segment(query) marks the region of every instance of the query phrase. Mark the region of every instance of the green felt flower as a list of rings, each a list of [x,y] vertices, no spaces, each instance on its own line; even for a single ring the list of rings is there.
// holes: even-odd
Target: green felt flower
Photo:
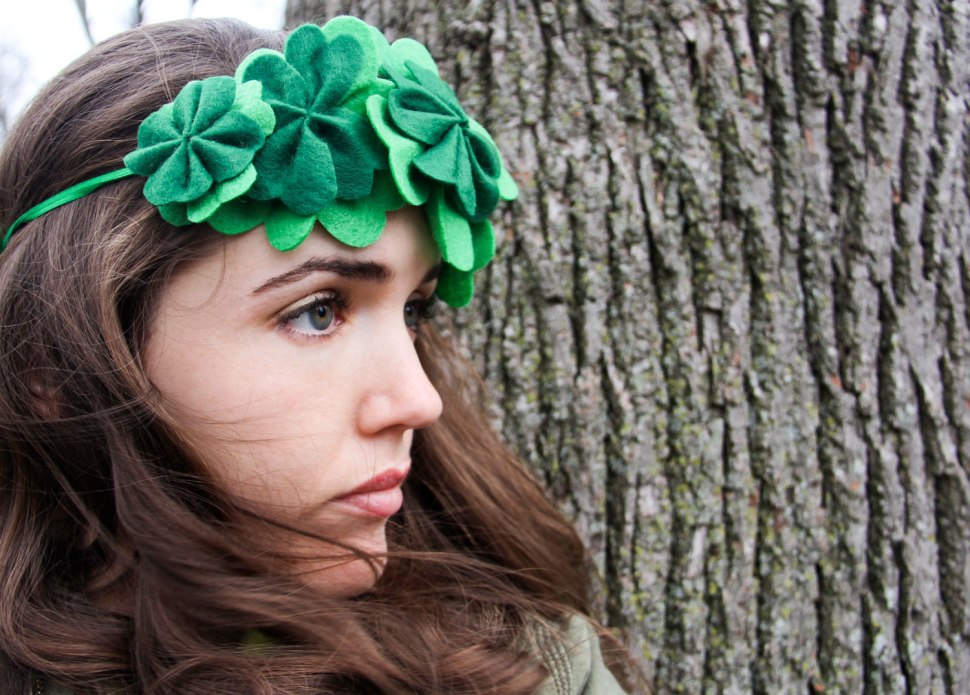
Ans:
[[[289,36],[282,53],[262,48],[246,56],[233,77],[215,77],[186,85],[175,100],[147,118],[138,130],[138,149],[124,159],[131,172],[147,177],[144,193],[169,223],[180,226],[203,222],[224,234],[239,234],[264,225],[271,246],[284,252],[299,246],[319,223],[337,240],[354,248],[374,244],[386,226],[386,213],[409,204],[422,207],[443,261],[437,294],[453,307],[467,304],[473,294],[473,274],[487,264],[495,254],[495,233],[486,218],[502,199],[513,200],[519,193],[486,129],[465,114],[452,89],[440,79],[435,62],[423,44],[404,38],[390,45],[378,30],[353,17],[337,17],[324,26],[302,25]]]
[[[333,204],[336,199],[355,200],[369,196],[373,187],[374,171],[385,166],[383,149],[363,113],[363,93],[379,90],[376,46],[367,25],[355,19],[341,17],[324,27],[304,25],[294,31],[287,40],[283,54],[266,49],[257,50],[246,58],[236,72],[239,81],[257,80],[263,85],[263,99],[272,106],[276,119],[276,128],[253,160],[259,175],[248,195],[255,200],[280,200],[295,216],[311,216]]]
[[[255,180],[254,157],[273,128],[275,118],[269,106],[261,100],[259,84],[238,85],[232,77],[221,76],[188,83],[179,93],[173,102],[162,107],[143,121],[138,131],[138,148],[124,158],[125,165],[137,174],[147,177],[143,195],[156,206],[192,206],[211,207],[213,201],[226,201],[245,193]]]
[[[498,149],[485,129],[465,113],[452,90],[439,76],[436,65],[424,45],[409,39],[403,39],[382,48],[382,73],[395,85],[386,96],[378,94],[368,98],[367,109],[372,125],[388,149],[391,171],[402,194],[412,204],[423,204],[435,183],[446,190],[450,204],[470,221],[481,221],[492,212],[501,198],[510,200],[517,197],[517,187],[503,165]]]

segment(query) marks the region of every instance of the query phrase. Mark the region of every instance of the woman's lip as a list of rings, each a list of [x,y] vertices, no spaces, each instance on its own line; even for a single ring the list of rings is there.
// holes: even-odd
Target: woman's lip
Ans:
[[[390,469],[379,473],[347,493],[335,499],[336,502],[350,506],[369,515],[381,517],[389,517],[398,512],[403,502],[403,494],[401,488],[408,471],[408,466],[398,469]]]
[[[384,491],[398,487],[402,484],[408,472],[408,467],[392,468],[379,473],[355,488],[340,498]]]

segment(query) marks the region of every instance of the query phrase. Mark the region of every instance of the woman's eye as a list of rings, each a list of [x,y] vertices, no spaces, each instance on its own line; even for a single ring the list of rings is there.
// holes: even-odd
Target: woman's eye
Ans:
[[[408,301],[404,307],[404,321],[407,328],[411,330],[418,330],[421,323],[433,317],[436,306],[435,295],[428,299],[416,299]]]
[[[316,298],[312,303],[294,309],[282,317],[282,323],[284,327],[291,331],[302,334],[315,335],[330,334],[334,332],[340,323],[338,312],[342,307],[339,298],[330,296]]]

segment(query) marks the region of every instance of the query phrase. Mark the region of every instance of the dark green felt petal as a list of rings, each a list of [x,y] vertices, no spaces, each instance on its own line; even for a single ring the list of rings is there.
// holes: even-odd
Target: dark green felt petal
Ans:
[[[464,132],[473,159],[477,164],[476,177],[486,177],[493,180],[497,180],[502,169],[502,164],[499,152],[490,138],[483,138],[477,130],[469,128]]]
[[[129,154],[124,159],[125,165],[137,174],[143,176],[149,176],[155,171],[170,157],[178,150],[181,142],[177,139],[161,142],[148,147],[140,148]]]
[[[174,202],[187,202],[204,194],[214,181],[187,144],[183,144],[148,179],[144,188],[144,196],[155,205],[162,205]]]
[[[357,40],[351,36],[337,35],[327,46],[326,57],[325,80],[319,88],[318,93],[313,105],[314,110],[318,111],[335,108],[341,104],[357,81],[363,49]]]
[[[459,209],[465,216],[471,219],[478,219],[478,192],[475,179],[470,150],[466,139],[462,138],[460,142],[460,153],[456,158],[456,164],[457,174],[452,193],[457,196],[456,202],[460,202]]]
[[[221,181],[234,177],[250,165],[256,152],[263,144],[265,139],[262,130],[254,120],[239,112],[234,111],[227,114],[201,136],[192,140],[192,148],[214,180]]]
[[[338,35],[346,35],[354,37],[361,46],[361,53],[358,59],[358,71],[357,78],[349,91],[355,91],[369,87],[375,87],[374,83],[377,79],[380,63],[378,54],[381,39],[386,46],[386,40],[378,33],[380,40],[374,35],[375,29],[359,19],[348,16],[338,16],[327,22],[322,29],[325,36],[331,41]],[[363,104],[361,103],[358,112],[363,113]]]
[[[195,109],[191,124],[191,133],[200,134],[209,128],[217,121],[232,107],[235,97],[236,82],[233,78],[225,76],[210,77],[199,84]]]
[[[150,148],[157,145],[178,140],[182,135],[182,131],[176,128],[173,119],[173,104],[166,104],[143,121],[138,130],[138,140],[139,148]]]
[[[464,121],[467,116],[451,87],[441,79],[436,71],[429,70],[409,60],[406,64],[418,85],[422,88],[447,110]]]
[[[378,139],[366,118],[354,112],[341,108],[313,118],[310,122],[311,129],[315,135],[328,144],[338,184],[337,197],[348,199],[360,198],[369,194],[372,188],[374,169],[384,168],[383,150]]]
[[[470,153],[468,159],[471,166],[471,176],[475,190],[474,198],[475,208],[469,215],[470,219],[480,220],[491,214],[497,205],[499,196],[498,175],[501,170],[501,165],[497,159],[493,162],[495,169],[495,176],[483,169],[479,158],[475,156],[472,150],[472,140],[465,140]]]
[[[279,199],[299,215],[312,215],[330,203],[336,194],[337,184],[329,147],[299,122],[294,121],[287,127],[274,133],[259,152],[254,161],[260,175],[250,194],[257,199]]]
[[[388,97],[388,107],[392,122],[405,134],[427,145],[435,145],[457,124],[463,124],[468,120],[463,115],[451,113],[445,105],[424,90],[405,88],[392,91]]]
[[[179,133],[188,134],[191,130],[201,91],[201,81],[195,80],[185,85],[172,103],[172,120],[175,128]]]
[[[286,42],[284,53],[287,62],[303,77],[309,99],[305,102],[309,105],[321,89],[323,84],[329,77],[321,67],[328,66],[327,41],[320,27],[312,24],[304,24],[292,32]]]
[[[332,202],[337,192],[337,183],[330,150],[327,144],[305,130],[288,172],[286,188],[279,197],[294,212],[301,215],[312,215]]]
[[[172,203],[170,204],[158,206],[158,210],[161,216],[165,221],[174,226],[186,226],[193,223],[188,218],[186,212],[186,205],[181,203]]]
[[[208,224],[221,233],[231,235],[244,233],[264,223],[270,214],[272,204],[266,201],[257,201],[246,199],[232,201],[222,206],[206,220]]]
[[[499,162],[500,172],[498,177],[499,197],[505,200],[515,200],[518,196],[518,186],[507,170],[497,146],[490,134],[476,121],[470,120],[468,126],[469,131],[482,140],[488,143],[495,152]]]
[[[283,55],[278,52],[267,49],[259,49],[245,59],[237,71],[237,80],[242,81],[256,80],[262,84],[262,98],[273,106],[275,112],[280,104],[306,104],[308,99],[306,83],[297,70],[287,63]],[[275,117],[280,118],[278,110]]]
[[[258,173],[257,180],[250,192],[251,197],[260,200],[267,200],[280,197],[286,185],[286,171],[293,153],[297,148],[303,129],[303,121],[295,120],[283,125],[278,124],[276,131],[269,136],[264,145],[253,159]]]
[[[467,305],[471,301],[474,291],[473,274],[469,271],[461,271],[445,263],[442,267],[435,294],[443,301],[454,308],[460,308]]]

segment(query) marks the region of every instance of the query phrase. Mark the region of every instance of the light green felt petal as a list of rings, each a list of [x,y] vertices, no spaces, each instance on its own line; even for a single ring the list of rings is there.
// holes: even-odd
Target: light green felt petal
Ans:
[[[471,269],[472,272],[478,271],[486,266],[494,256],[496,248],[495,237],[493,228],[491,224],[487,219],[480,222],[471,223],[471,230],[474,253],[474,263]]]
[[[187,215],[189,220],[196,223],[203,222],[213,215],[220,206],[243,195],[251,188],[257,177],[257,173],[254,165],[249,165],[245,170],[235,177],[214,186],[211,192],[194,201],[190,202],[187,207]]]
[[[265,223],[267,235],[271,245],[279,251],[289,251],[299,245],[311,232],[316,222],[315,216],[304,216],[292,212],[283,206],[275,207]]]
[[[368,199],[354,201],[335,200],[333,204],[318,213],[317,218],[327,231],[336,239],[342,243],[352,247],[359,248],[368,246],[378,239],[386,223],[386,212],[375,206],[367,205]]]
[[[257,123],[265,135],[271,134],[275,126],[275,115],[271,106],[262,99],[262,85],[254,79],[237,85],[235,101],[232,108],[247,115]]]
[[[441,188],[436,188],[426,206],[426,215],[432,234],[444,260],[458,270],[470,271],[474,265],[475,255],[471,229],[468,220],[448,204]]]
[[[498,180],[499,192],[499,196],[504,200],[514,200],[518,198],[519,192],[517,184],[507,169],[503,166],[501,173]]]
[[[403,207],[406,203],[397,190],[390,175],[386,171],[375,175],[374,188],[369,197],[355,201],[335,200],[333,204],[317,214],[318,219],[332,236],[346,245],[359,248],[368,246],[377,240],[386,225],[386,212]]]
[[[367,112],[372,126],[380,139],[387,146],[390,170],[400,193],[409,204],[421,205],[428,199],[430,188],[428,182],[416,176],[412,168],[413,160],[424,151],[423,145],[402,135],[388,119],[386,98],[375,94],[367,100]]]
[[[442,301],[455,308],[460,308],[468,304],[473,297],[474,287],[473,274],[469,271],[461,271],[446,263],[443,264],[436,289],[436,294]]]
[[[373,95],[379,95],[386,97],[395,87],[394,83],[388,80],[381,78],[376,78],[369,82],[361,84],[352,91],[348,95],[342,104],[343,107],[362,115],[366,115],[366,103],[369,97]]]
[[[439,75],[437,64],[426,47],[418,41],[408,38],[401,38],[393,43],[385,59],[397,70],[406,74],[411,73],[405,65],[407,61],[411,61]]]

